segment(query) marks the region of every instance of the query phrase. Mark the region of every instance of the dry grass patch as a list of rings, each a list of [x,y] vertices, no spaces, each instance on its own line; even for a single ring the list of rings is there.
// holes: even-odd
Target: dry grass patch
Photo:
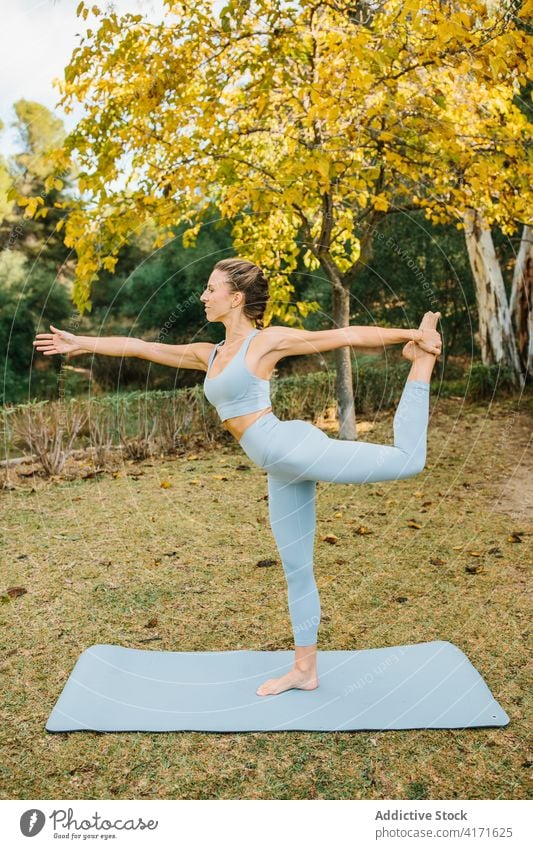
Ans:
[[[438,731],[310,733],[305,732],[221,734],[189,733],[47,734],[44,725],[79,654],[95,642],[170,651],[263,650],[292,648],[284,576],[268,521],[266,476],[249,461],[237,444],[183,458],[125,465],[118,474],[67,482],[21,479],[3,494],[2,590],[19,586],[27,592],[4,597],[1,606],[1,669],[4,685],[4,722],[1,729],[0,790],[1,798],[303,798],[525,798],[530,760],[526,753],[527,634],[526,571],[530,557],[532,528],[506,494],[515,475],[531,488],[531,473],[526,474],[532,398],[466,406],[461,401],[432,399],[427,468],[410,480],[358,486],[318,483],[315,561],[323,615],[319,637],[321,650],[377,647],[438,639],[451,640],[468,655],[512,720],[508,728]],[[392,444],[392,414],[384,414],[370,422],[362,439]],[[257,565],[268,558],[276,561],[274,566]]]

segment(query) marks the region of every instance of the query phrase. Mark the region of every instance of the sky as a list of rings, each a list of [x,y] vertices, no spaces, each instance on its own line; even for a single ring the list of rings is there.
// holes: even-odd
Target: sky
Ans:
[[[20,99],[36,101],[46,106],[64,121],[67,131],[73,127],[82,114],[82,108],[74,102],[74,111],[67,115],[56,105],[60,97],[58,89],[53,87],[52,80],[56,77],[61,77],[73,50],[79,42],[76,32],[82,34],[96,20],[90,14],[86,22],[76,17],[76,10],[79,0],[0,0],[0,19],[2,23],[0,30],[0,119],[5,127],[0,133],[0,154],[7,156],[16,151],[16,133],[10,125],[14,120],[13,104]],[[98,5],[103,11],[111,5],[118,14],[129,12],[145,15],[148,19],[155,22],[161,20],[163,9],[163,0],[92,0],[87,6]]]

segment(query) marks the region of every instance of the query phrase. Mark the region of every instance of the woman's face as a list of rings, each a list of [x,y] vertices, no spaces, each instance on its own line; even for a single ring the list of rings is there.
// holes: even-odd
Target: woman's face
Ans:
[[[225,315],[229,312],[235,302],[236,293],[231,291],[224,274],[219,271],[214,271],[210,276],[205,289],[200,298],[205,307],[205,313],[208,321],[221,321]]]

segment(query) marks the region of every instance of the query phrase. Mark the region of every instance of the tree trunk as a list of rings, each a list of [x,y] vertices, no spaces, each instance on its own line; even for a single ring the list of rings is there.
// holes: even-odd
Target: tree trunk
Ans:
[[[510,301],[510,310],[516,338],[519,355],[527,378],[531,379],[533,375],[533,230],[529,225],[525,225],[523,229],[520,246],[515,263]]]
[[[502,274],[495,252],[490,230],[484,227],[479,213],[471,208],[467,208],[464,213],[465,237],[476,289],[479,326],[479,337],[483,364],[488,365],[494,363],[510,368],[516,385],[522,388],[524,381],[521,366]]]
[[[329,253],[330,238],[333,219],[331,195],[324,195],[325,208],[320,235],[318,241],[313,238],[308,222],[303,217],[304,236],[309,246],[319,261],[324,272],[332,285],[332,299],[333,321],[335,327],[346,327],[350,325],[350,304],[351,286],[360,271],[372,258],[372,240],[375,229],[375,223],[383,216],[377,213],[363,226],[363,235],[360,241],[360,254],[358,259],[343,276]],[[337,417],[339,425],[339,439],[357,440],[351,352],[351,346],[335,349]]]
[[[335,350],[336,378],[337,416],[339,424],[339,438],[349,440],[357,440],[357,434],[353,386],[353,379],[351,353],[351,347],[343,347]],[[341,292],[336,285],[332,293],[334,327],[347,327],[350,323],[350,291],[343,286]]]

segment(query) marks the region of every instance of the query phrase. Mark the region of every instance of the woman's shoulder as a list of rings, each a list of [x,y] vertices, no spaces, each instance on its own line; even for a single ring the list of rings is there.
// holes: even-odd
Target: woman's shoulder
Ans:
[[[264,328],[257,328],[257,332],[253,338],[256,342],[255,347],[261,349],[262,353],[266,353],[273,350],[277,350],[279,343],[284,337],[285,327],[277,325],[270,325]]]

